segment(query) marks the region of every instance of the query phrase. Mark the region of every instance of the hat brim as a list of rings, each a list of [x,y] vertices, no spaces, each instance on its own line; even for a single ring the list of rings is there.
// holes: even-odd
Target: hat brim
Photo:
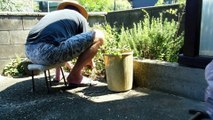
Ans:
[[[60,3],[57,7],[57,10],[61,10],[65,8],[67,6],[71,6],[76,7],[83,16],[87,19],[88,19],[88,14],[84,7],[79,4],[72,2],[64,2]]]

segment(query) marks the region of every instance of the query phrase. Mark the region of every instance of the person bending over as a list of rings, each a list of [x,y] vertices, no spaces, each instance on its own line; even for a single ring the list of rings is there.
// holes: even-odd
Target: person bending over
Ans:
[[[26,55],[33,63],[45,65],[52,65],[61,63],[65,63],[70,60],[74,58],[78,57],[77,61],[70,72],[67,78],[67,83],[68,81],[69,86],[76,85],[81,85],[92,84],[90,80],[82,75],[82,69],[86,66],[92,63],[92,59],[96,54],[98,50],[104,41],[104,36],[103,32],[99,30],[95,30],[89,31],[88,21],[87,23],[88,14],[86,10],[78,3],[73,1],[63,2],[58,5],[57,10],[46,14],[30,31],[27,38],[25,46],[25,51]]]

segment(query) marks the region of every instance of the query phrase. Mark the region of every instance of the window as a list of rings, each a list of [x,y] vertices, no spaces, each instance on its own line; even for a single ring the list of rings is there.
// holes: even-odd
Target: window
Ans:
[[[39,8],[41,11],[42,12],[48,12],[55,11],[57,8],[57,6],[60,2],[61,1],[63,0],[36,0],[39,4]]]
[[[200,42],[199,55],[206,56],[213,56],[213,1],[211,0],[203,0],[201,20],[201,24],[200,37]]]
[[[211,0],[188,0],[186,1],[185,20],[185,36],[184,40],[183,53],[179,55],[179,59],[178,61],[180,65],[188,66],[192,67],[205,68],[208,63],[212,60],[213,56],[213,39],[212,41],[213,35],[213,27],[210,26],[213,25],[213,8],[212,10],[213,5],[213,1]]]

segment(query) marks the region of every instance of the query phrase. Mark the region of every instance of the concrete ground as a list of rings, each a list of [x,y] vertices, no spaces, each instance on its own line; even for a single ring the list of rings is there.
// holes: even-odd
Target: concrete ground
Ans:
[[[144,88],[140,88],[134,87],[131,91],[117,93],[108,90],[107,85],[103,80],[100,80],[97,86],[89,87],[84,87],[72,89],[66,89],[61,85],[53,86],[50,94],[47,94],[46,88],[44,80],[43,75],[38,75],[35,82],[36,88],[36,92],[34,93],[31,92],[31,77],[21,78],[14,78],[0,77],[0,120],[55,120],[108,120],[151,120],[188,120],[192,116],[187,112],[191,108],[204,109],[204,103],[202,102],[189,99],[169,94],[156,91],[150,90]]]

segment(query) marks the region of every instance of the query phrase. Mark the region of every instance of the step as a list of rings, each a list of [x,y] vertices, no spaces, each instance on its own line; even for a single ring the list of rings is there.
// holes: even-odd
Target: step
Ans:
[[[139,87],[162,91],[168,93],[197,100],[203,101],[204,100],[204,96],[205,90],[207,86],[207,83],[204,76],[204,69],[194,68],[187,67],[181,66],[177,63],[173,63],[154,60],[134,60],[134,83]]]

